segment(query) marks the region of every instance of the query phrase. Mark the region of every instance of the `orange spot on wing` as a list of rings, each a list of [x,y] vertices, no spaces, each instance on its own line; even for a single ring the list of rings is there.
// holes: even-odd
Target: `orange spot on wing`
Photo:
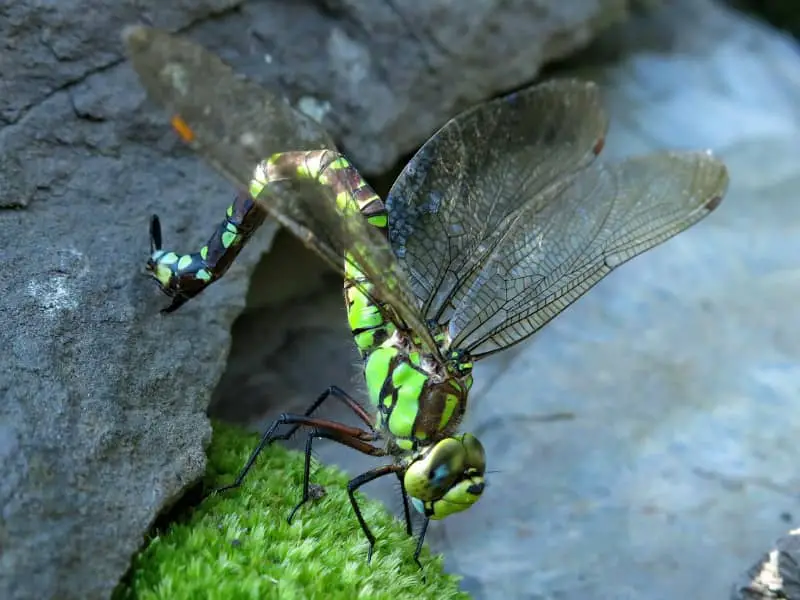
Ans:
[[[603,149],[605,144],[605,137],[603,136],[598,138],[593,148],[593,153],[598,156]]]
[[[171,123],[173,127],[179,135],[185,142],[192,142],[195,136],[193,131],[189,125],[178,115],[174,115],[171,120]]]

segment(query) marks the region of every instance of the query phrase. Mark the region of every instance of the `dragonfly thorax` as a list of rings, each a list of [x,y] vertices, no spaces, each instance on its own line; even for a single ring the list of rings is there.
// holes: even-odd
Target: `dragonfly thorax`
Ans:
[[[484,488],[485,458],[483,447],[477,438],[470,434],[454,435],[463,416],[472,382],[472,362],[468,352],[441,348],[436,355],[425,351],[417,338],[395,330],[390,338],[366,356],[365,372],[370,399],[378,413],[378,424],[389,436],[392,444],[400,450],[405,469],[403,485],[417,511],[432,519],[440,519],[468,508],[478,500]]]
[[[365,376],[370,403],[377,409],[379,427],[387,433],[398,447],[405,451],[413,451],[422,446],[429,446],[455,433],[465,411],[469,389],[472,384],[471,363],[445,359],[424,350],[407,335],[396,330],[392,336],[365,357]]]

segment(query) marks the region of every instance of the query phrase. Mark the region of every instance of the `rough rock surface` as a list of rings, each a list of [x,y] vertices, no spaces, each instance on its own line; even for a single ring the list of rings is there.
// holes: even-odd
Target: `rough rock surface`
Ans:
[[[800,529],[795,529],[780,538],[770,551],[766,553],[758,563],[753,566],[743,578],[743,582],[735,587],[731,596],[731,600],[776,600],[781,599],[796,600],[800,599]]]
[[[204,411],[228,354],[231,324],[242,308],[250,270],[271,239],[267,225],[226,278],[196,302],[167,319],[157,313],[166,303],[140,273],[148,250],[147,225],[151,212],[161,213],[167,243],[188,250],[202,243],[231,195],[230,187],[176,143],[162,114],[147,103],[123,57],[118,33],[123,24],[142,21],[173,30],[186,29],[244,72],[256,76],[329,125],[355,160],[368,171],[380,171],[414,146],[458,107],[533,78],[544,60],[561,57],[587,42],[597,28],[622,16],[627,2],[620,0],[537,2],[533,11],[527,2],[335,2],[183,0],[176,3],[69,0],[57,2],[0,2],[0,334],[0,465],[0,598],[107,598],[156,514],[202,474],[209,431]]]
[[[631,0],[576,0],[531,3],[524,0],[455,3],[442,1],[305,0],[185,0],[167,5],[152,1],[115,3],[92,0],[70,0],[56,3],[10,3],[0,7],[0,32],[8,47],[0,57],[0,123],[13,124],[47,98],[96,72],[112,68],[123,60],[117,33],[124,24],[141,21],[172,30],[191,28],[191,33],[245,73],[282,91],[302,109],[323,121],[365,173],[378,173],[392,166],[400,154],[410,151],[454,112],[483,98],[531,79],[543,63],[565,56],[589,42],[595,32],[623,18]]]
[[[592,67],[577,71],[603,84],[612,122],[605,154],[616,157],[661,148],[711,148],[728,162],[732,186],[721,207],[703,223],[617,270],[528,343],[476,366],[476,391],[465,428],[480,432],[494,473],[484,498],[471,511],[431,526],[428,535],[433,547],[446,553],[449,568],[465,576],[464,586],[480,598],[728,598],[738,577],[798,518],[797,433],[800,427],[800,158],[800,52],[795,41],[708,0],[682,0],[616,30],[574,62]],[[216,413],[241,420],[260,400],[266,408],[252,425],[260,426],[279,411],[278,400],[302,407],[330,382],[348,386],[352,356],[345,328],[339,281],[315,278],[304,302],[279,297],[272,309],[242,317],[236,325],[231,363],[216,394]],[[278,278],[298,255],[296,243],[281,236],[258,273]],[[345,449],[317,445],[320,459],[336,461],[355,474],[374,464]],[[398,507],[393,485],[374,484],[373,493]]]

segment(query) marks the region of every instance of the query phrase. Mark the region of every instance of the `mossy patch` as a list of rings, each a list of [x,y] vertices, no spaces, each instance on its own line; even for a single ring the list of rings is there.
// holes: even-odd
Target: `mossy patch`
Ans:
[[[135,557],[127,582],[119,587],[114,598],[147,600],[166,599],[313,599],[362,598],[396,600],[405,598],[468,599],[469,595],[458,590],[458,577],[442,573],[442,556],[432,557],[426,547],[420,559],[425,569],[421,573],[413,559],[415,540],[408,537],[402,524],[391,516],[383,506],[359,496],[365,518],[377,539],[371,564],[366,562],[368,544],[352,512],[346,490],[347,476],[334,468],[315,465],[311,480],[325,491],[299,510],[290,526],[286,520],[289,513],[301,496],[304,456],[275,445],[265,450],[241,487],[201,503],[150,540],[147,546]],[[214,438],[209,451],[209,467],[205,482],[209,489],[232,481],[259,438],[227,425],[215,424]]]

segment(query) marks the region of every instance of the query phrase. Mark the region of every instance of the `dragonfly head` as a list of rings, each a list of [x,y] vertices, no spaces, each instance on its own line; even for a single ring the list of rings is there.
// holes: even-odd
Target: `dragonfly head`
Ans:
[[[445,438],[434,444],[425,448],[409,465],[404,476],[404,487],[417,511],[434,520],[438,520],[471,507],[480,497],[485,487],[485,452],[479,440],[471,434],[467,433]]]

